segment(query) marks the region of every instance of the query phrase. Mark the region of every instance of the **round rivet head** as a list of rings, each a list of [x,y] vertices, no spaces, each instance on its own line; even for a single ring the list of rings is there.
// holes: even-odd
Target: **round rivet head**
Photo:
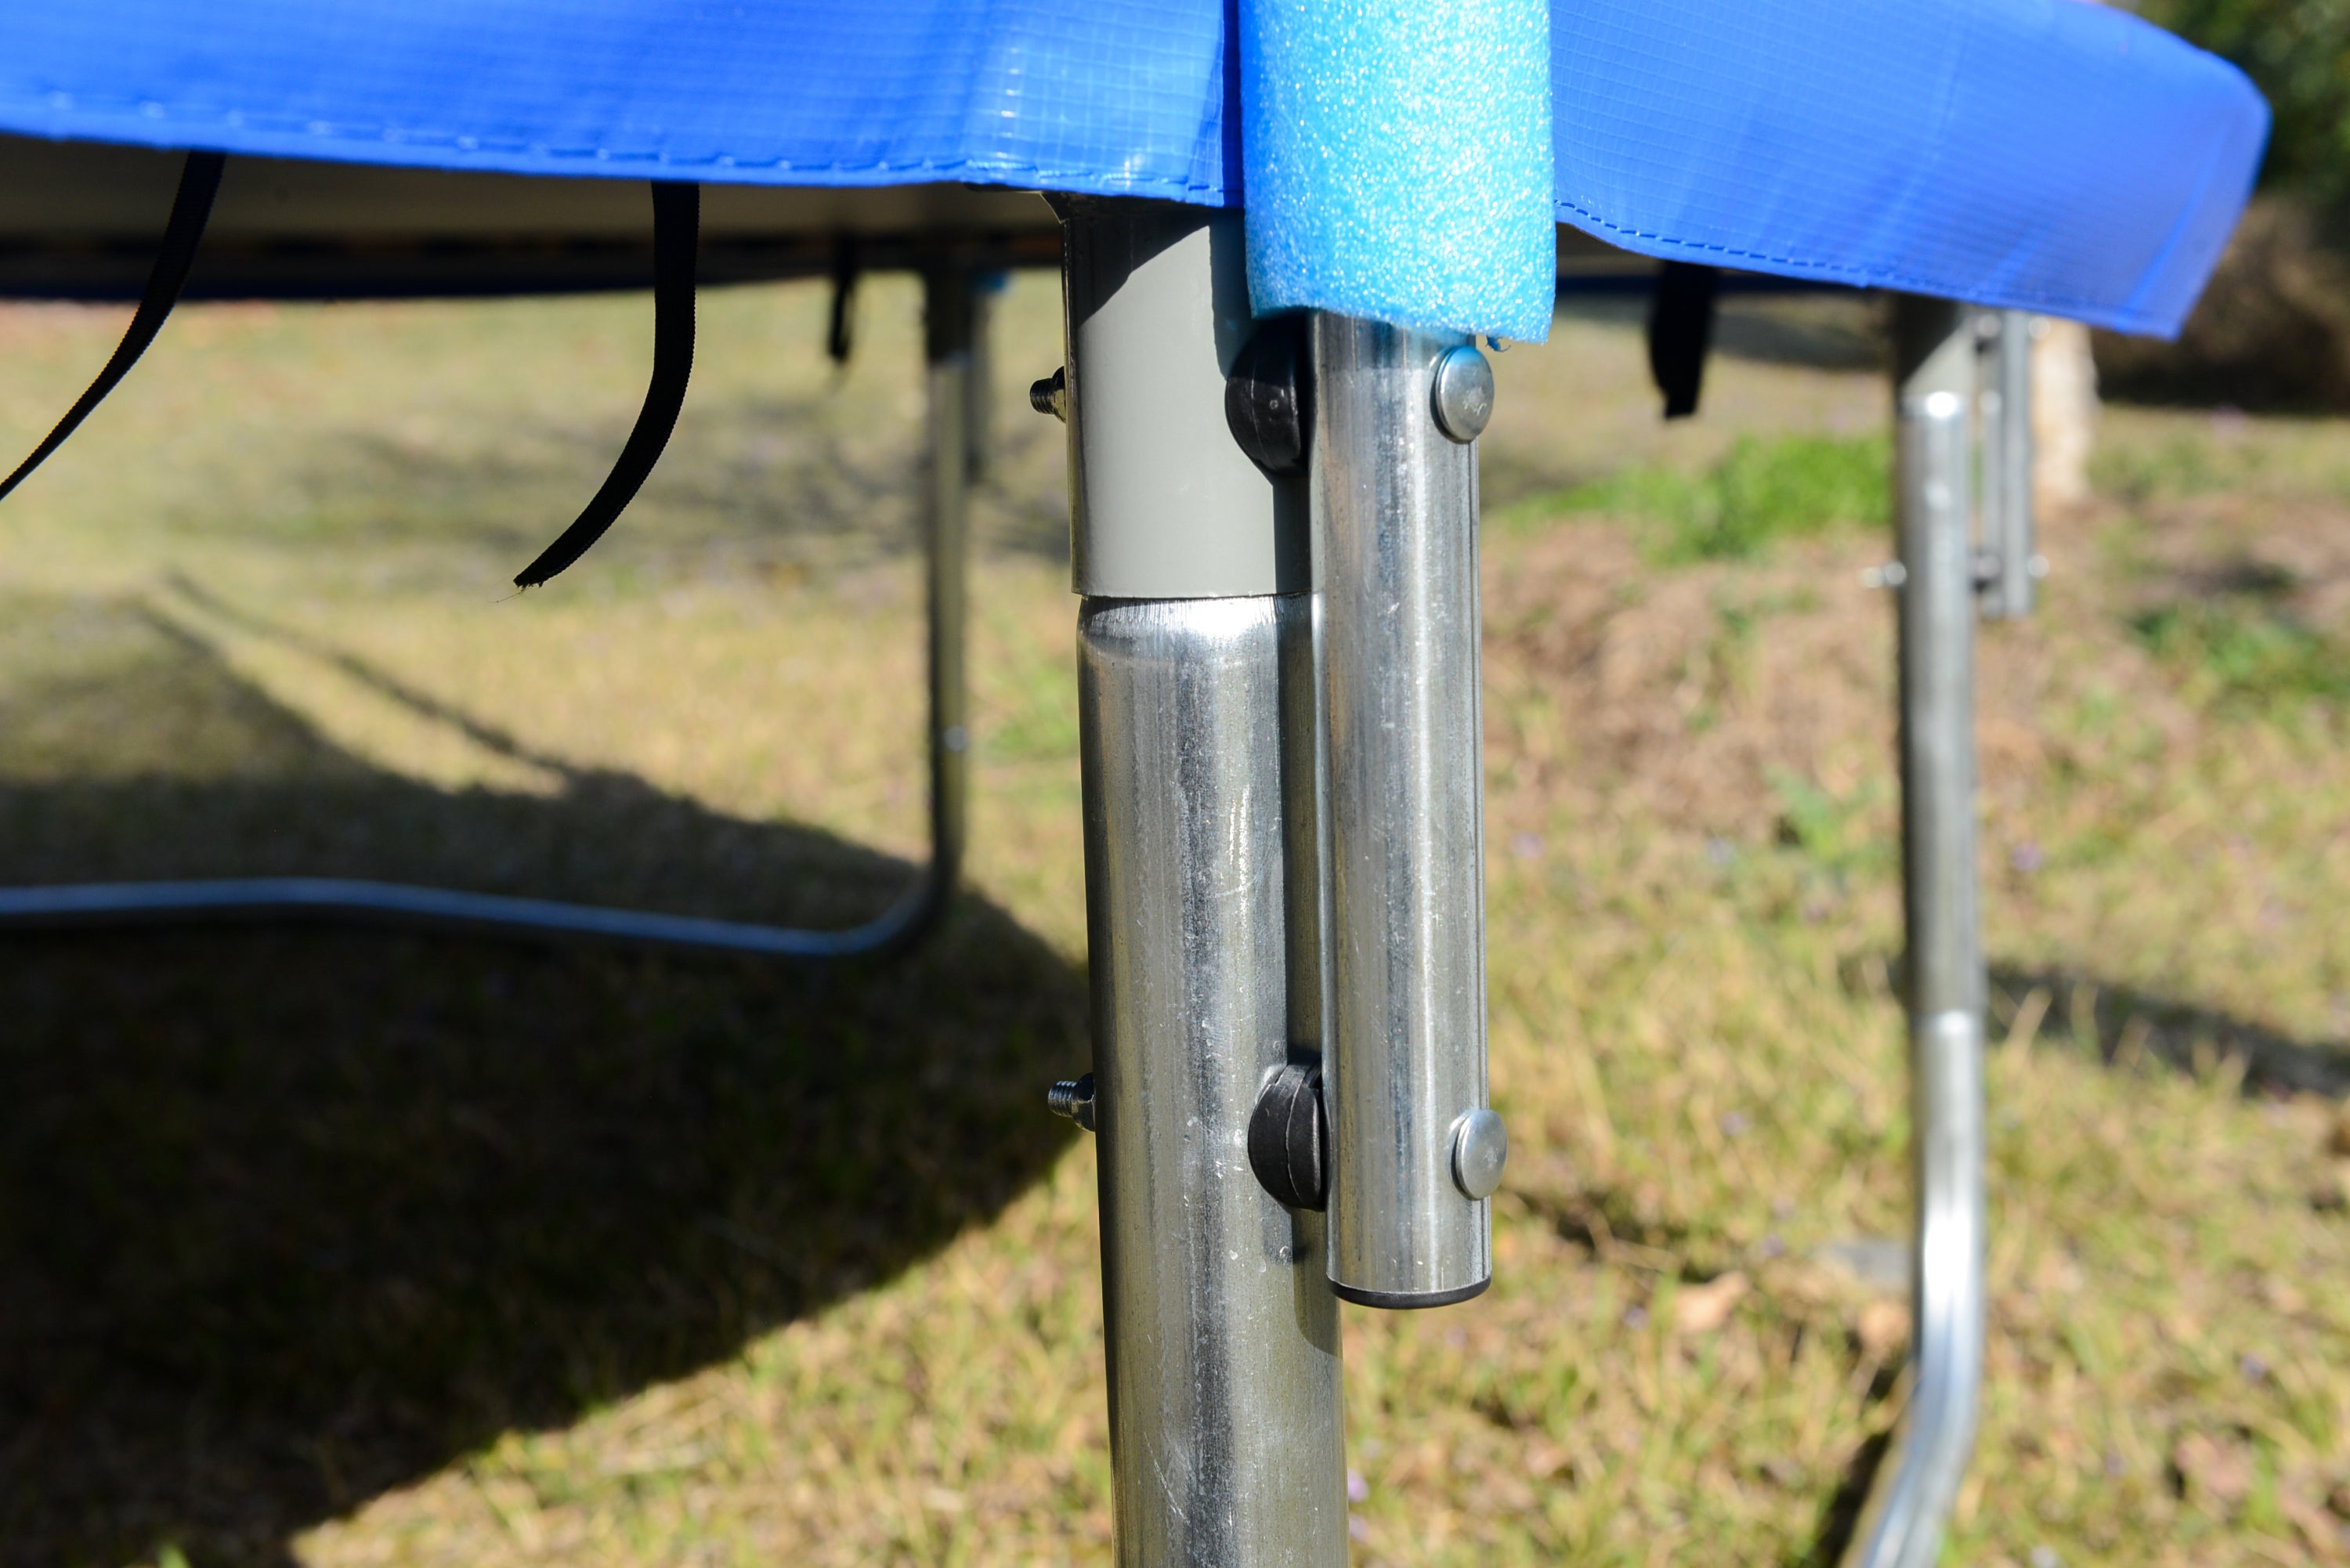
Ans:
[[[1507,1158],[1507,1134],[1503,1119],[1491,1108],[1480,1108],[1463,1114],[1453,1125],[1451,1171],[1456,1187],[1471,1200],[1486,1199],[1499,1188]]]
[[[1471,345],[1459,345],[1447,349],[1437,361],[1431,398],[1434,419],[1445,436],[1463,445],[1477,440],[1490,421],[1496,389],[1491,366],[1483,355]]]

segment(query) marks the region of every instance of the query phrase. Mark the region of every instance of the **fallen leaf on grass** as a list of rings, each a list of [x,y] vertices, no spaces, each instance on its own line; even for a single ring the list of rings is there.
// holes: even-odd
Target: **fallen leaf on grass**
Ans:
[[[1872,1359],[1883,1360],[1898,1352],[1908,1342],[1911,1330],[1911,1316],[1908,1305],[1888,1300],[1877,1300],[1862,1307],[1856,1324],[1857,1334],[1864,1353]]]
[[[1683,1288],[1675,1297],[1673,1312],[1676,1329],[1684,1334],[1711,1333],[1723,1325],[1737,1303],[1750,1290],[1751,1284],[1744,1272],[1731,1271],[1704,1283]]]
[[[2250,1446],[2238,1438],[2195,1431],[2183,1437],[2173,1446],[2172,1461],[2190,1498],[2229,1509],[2250,1495],[2254,1479],[2253,1457]]]

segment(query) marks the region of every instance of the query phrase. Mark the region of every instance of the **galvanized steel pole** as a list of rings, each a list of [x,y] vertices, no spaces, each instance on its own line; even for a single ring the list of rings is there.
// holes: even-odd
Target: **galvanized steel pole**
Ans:
[[[1898,302],[1896,323],[1896,489],[1903,830],[1916,1209],[1910,1394],[1894,1450],[1884,1460],[1846,1560],[1850,1568],[1931,1568],[1972,1449],[1981,1356],[1984,1234],[1983,974],[1976,857],[1972,670],[1975,578],[1969,499],[1975,352],[1968,311],[1954,303],[1906,296]]]
[[[1486,1092],[1476,456],[1472,443],[1492,409],[1491,369],[1463,339],[1331,315],[1315,316],[1310,463],[1326,816],[1330,1052],[1326,1072],[1335,1165],[1330,1198],[1332,1286],[1347,1300],[1387,1308],[1437,1306],[1477,1295],[1491,1281],[1491,1204],[1506,1147]]]
[[[2001,393],[1999,483],[2002,492],[2002,576],[1996,618],[2012,619],[2029,615],[2034,607],[2036,584],[2047,567],[2036,550],[2032,345],[2047,326],[2022,310],[2002,311],[1998,360]]]
[[[2033,607],[2036,582],[2046,567],[2035,551],[2031,361],[2034,323],[2029,312],[2009,309],[1985,317],[1981,328],[1989,366],[1980,398],[1982,461],[1981,466],[1982,538],[1985,568],[1981,609],[1985,619],[2013,619],[2028,616]]]
[[[1303,498],[1243,456],[1225,421],[1225,377],[1251,332],[1238,218],[1149,202],[1068,200],[1064,204],[1068,359],[1062,386],[1041,382],[1035,400],[1069,417],[1075,547],[1094,1056],[1092,1079],[1055,1086],[1055,1106],[1097,1129],[1117,1559],[1125,1567],[1342,1568],[1347,1558],[1337,1306],[1326,1278],[1322,1216],[1283,1207],[1252,1172],[1247,1130],[1261,1092],[1284,1068],[1315,1062],[1320,1036],[1308,601],[1304,596]]]

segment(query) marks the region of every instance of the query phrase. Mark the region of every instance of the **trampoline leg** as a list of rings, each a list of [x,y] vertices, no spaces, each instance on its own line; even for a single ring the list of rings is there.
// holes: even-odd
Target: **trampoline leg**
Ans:
[[[1283,1209],[1253,1174],[1244,1137],[1259,1092],[1289,1058],[1281,666],[1305,659],[1308,608],[1300,596],[1161,601],[1087,599],[1079,616],[1080,690],[1095,1056],[1092,1111],[1099,1137],[1102,1261],[1118,1563],[1335,1568],[1347,1560],[1337,1305],[1325,1277],[1322,1215]]]
[[[1972,653],[1975,579],[1969,513],[1969,427],[1974,352],[1968,312],[1952,303],[1905,296],[1897,312],[1896,509],[1900,566],[1898,593],[1908,1002],[1911,1048],[1916,1219],[1910,1392],[1893,1449],[1885,1458],[1847,1554],[1847,1568],[1930,1568],[1969,1459],[1975,1430],[1984,1311],[1983,962],[1980,939],[1975,832]]]
[[[966,674],[969,493],[982,441],[978,411],[987,407],[983,387],[989,307],[977,295],[968,269],[945,265],[924,273],[926,410],[928,460],[925,474],[926,747],[931,854],[917,892],[908,899],[910,919],[898,944],[918,940],[942,919],[959,878],[966,833],[970,738]]]
[[[1224,421],[1223,378],[1249,329],[1237,217],[1140,201],[1066,202],[1069,359],[1066,369],[1076,520],[1079,687],[1094,1063],[1091,1077],[1055,1085],[1053,1105],[1097,1131],[1117,1561],[1126,1568],[1345,1568],[1347,1544],[1337,1306],[1326,1278],[1321,1214],[1283,1207],[1252,1170],[1248,1130],[1260,1096],[1283,1068],[1319,1058],[1309,599],[1295,590],[1299,553],[1275,537],[1303,510],[1240,452]]]

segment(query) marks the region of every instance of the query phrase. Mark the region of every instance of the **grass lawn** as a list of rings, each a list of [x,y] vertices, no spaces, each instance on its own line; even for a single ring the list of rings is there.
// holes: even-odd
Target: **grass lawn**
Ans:
[[[93,935],[0,940],[0,1563],[33,1564],[1014,1563],[1107,1561],[1109,1526],[1090,1142],[1044,1111],[1043,1086],[1087,1058],[1062,431],[1024,410],[1024,385],[1059,358],[1052,284],[1022,278],[1000,311],[997,467],[975,518],[976,769],[969,893],[943,938],[907,964],[830,970],[340,932]],[[1885,392],[1866,306],[1735,303],[1699,421],[1659,423],[1633,314],[1594,306],[1505,357],[1484,459],[1492,1077],[1515,1144],[1487,1296],[1421,1315],[1345,1310],[1357,1562],[1367,1564],[1805,1563],[1833,1557],[1901,1399],[1907,1174],[1889,605],[1859,579],[1884,554]],[[650,346],[645,299],[184,310],[112,402],[0,513],[0,879],[316,869],[766,918],[846,922],[888,900],[920,853],[914,289],[868,286],[856,363],[825,363],[821,290],[762,287],[705,296],[702,365],[671,455],[613,536],[553,587],[516,597],[505,583],[590,493],[632,420]],[[1981,638],[1985,916],[1992,963],[1991,1334],[1981,1438],[1950,1559],[2029,1567],[2350,1560],[2350,424],[2116,408],[2104,424],[2095,505],[2047,525],[2043,612]],[[28,447],[106,355],[119,311],[0,309],[0,455]]]

